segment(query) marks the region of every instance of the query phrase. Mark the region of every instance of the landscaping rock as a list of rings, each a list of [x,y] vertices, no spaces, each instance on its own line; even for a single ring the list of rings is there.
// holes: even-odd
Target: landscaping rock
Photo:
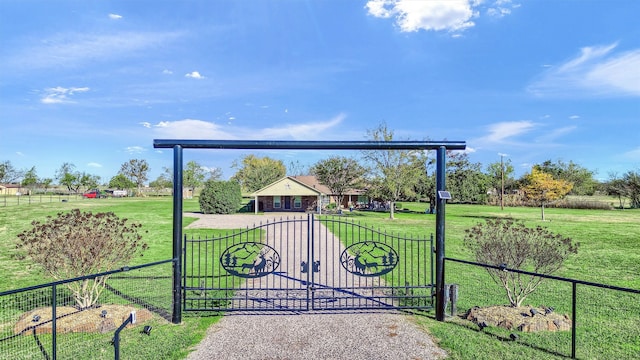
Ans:
[[[483,308],[477,307],[472,308],[465,314],[462,317],[477,324],[484,323],[490,326],[495,326],[510,330],[514,328],[524,332],[553,331],[566,331],[571,329],[572,322],[568,316],[552,312],[545,313],[545,308],[541,307],[537,308],[529,306],[523,307],[499,306],[492,306]]]
[[[56,307],[56,326],[58,334],[65,333],[105,333],[113,331],[126,321],[132,311],[136,311],[136,324],[130,324],[126,327],[132,327],[143,323],[151,319],[153,315],[148,309],[137,309],[130,305],[104,305],[83,310],[72,307]],[[39,308],[25,313],[20,317],[14,328],[14,334],[20,334],[31,335],[35,331],[36,334],[48,334],[52,332],[52,310],[50,306],[45,308]],[[101,313],[106,310],[106,316],[102,318]]]

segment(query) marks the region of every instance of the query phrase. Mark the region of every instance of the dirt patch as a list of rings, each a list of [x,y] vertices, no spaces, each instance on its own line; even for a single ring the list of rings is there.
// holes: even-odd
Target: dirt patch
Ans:
[[[568,315],[564,314],[555,313],[552,308],[524,306],[525,307],[498,306],[493,306],[484,308],[476,307],[472,308],[465,314],[462,317],[475,323],[482,328],[488,326],[495,326],[504,328],[508,330],[516,329],[525,332],[552,331],[565,331],[571,329],[572,322]]]
[[[151,319],[154,315],[146,309],[137,309],[129,305],[101,305],[103,306],[82,310],[68,306],[56,308],[56,327],[57,333],[106,333],[116,330],[130,315],[132,311],[136,311],[136,323],[127,325],[128,328],[137,326]],[[52,311],[51,307],[46,307],[32,310],[21,315],[14,328],[14,333],[30,335],[34,332],[38,334],[47,334],[52,332]]]

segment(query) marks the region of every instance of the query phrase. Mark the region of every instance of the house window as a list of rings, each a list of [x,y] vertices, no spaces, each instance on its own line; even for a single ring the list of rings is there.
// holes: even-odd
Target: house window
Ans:
[[[281,197],[279,196],[274,196],[273,199],[273,207],[276,208],[281,208]]]
[[[294,199],[294,208],[301,208],[302,206],[301,200],[301,196],[295,196]]]

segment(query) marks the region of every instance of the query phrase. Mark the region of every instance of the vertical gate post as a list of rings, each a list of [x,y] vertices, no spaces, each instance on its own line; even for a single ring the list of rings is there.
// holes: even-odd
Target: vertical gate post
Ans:
[[[444,285],[445,283],[444,265],[445,249],[444,235],[445,231],[445,207],[446,199],[441,198],[438,191],[446,191],[445,183],[446,179],[445,174],[445,146],[440,146],[437,150],[436,179],[436,250],[436,320],[440,321],[444,321],[445,315],[445,310],[446,302]]]
[[[173,268],[173,290],[172,313],[172,323],[177,324],[181,323],[182,311],[182,286],[181,282],[182,254],[181,248],[182,240],[183,206],[183,165],[182,148],[179,144],[174,146],[173,177]]]

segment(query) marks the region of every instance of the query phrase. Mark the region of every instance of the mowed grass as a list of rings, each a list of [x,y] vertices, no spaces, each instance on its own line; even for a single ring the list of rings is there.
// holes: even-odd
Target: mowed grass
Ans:
[[[590,210],[546,209],[546,221],[540,220],[540,208],[516,208],[469,205],[446,205],[446,256],[454,258],[476,260],[463,246],[464,230],[488,218],[509,217],[522,220],[529,226],[541,225],[581,243],[578,254],[570,258],[556,275],[640,290],[640,210]],[[143,224],[149,249],[143,257],[135,259],[132,265],[172,258],[172,200],[165,198],[127,199],[90,199],[48,204],[32,204],[0,208],[0,291],[27,286],[49,281],[38,267],[26,259],[20,260],[15,257],[16,234],[30,227],[32,220],[44,220],[46,216],[76,208],[92,212],[112,211],[117,215]],[[454,359],[507,359],[560,358],[554,351],[562,355],[568,354],[567,343],[571,336],[565,332],[548,335],[524,336],[521,342],[508,341],[508,332],[492,329],[482,333],[467,323],[454,317],[443,323],[433,320],[432,314],[418,317],[418,321],[433,334]],[[639,297],[626,297],[610,291],[580,288],[578,295],[578,339],[594,339],[594,346],[578,340],[578,358],[605,358],[597,347],[605,346],[605,353],[620,358],[627,358],[640,353],[639,337],[616,339],[616,328],[636,334],[640,333]],[[361,212],[347,213],[343,216],[388,232],[421,236],[435,233],[435,215],[424,214],[426,204],[402,203],[406,211],[396,213],[396,219],[389,220],[389,213]],[[484,270],[447,262],[447,282],[460,283],[460,311],[475,305],[505,304],[506,298],[499,287],[488,280]],[[217,320],[217,316],[195,316],[185,313],[183,325],[158,324],[158,347],[164,342],[175,348],[161,350],[169,358],[183,358],[190,347],[202,338],[207,327]],[[549,281],[531,298],[532,304],[553,303],[560,312],[570,312],[571,285]],[[184,211],[198,211],[197,199],[185,200]],[[213,230],[197,230],[204,234],[221,233]],[[185,225],[195,219],[184,218]],[[145,344],[150,350],[155,347]]]
[[[16,250],[17,234],[31,227],[31,221],[44,221],[47,217],[76,208],[86,211],[97,212],[113,212],[118,216],[142,224],[144,241],[150,246],[143,256],[135,258],[129,265],[138,265],[172,258],[172,198],[126,198],[124,199],[81,199],[66,202],[18,205],[0,208],[0,291],[25,287],[52,281],[39,266],[30,262],[28,258],[20,259]],[[219,314],[210,313],[206,314],[184,314],[182,324],[175,325],[159,317],[148,323],[153,326],[152,336],[141,335],[138,329],[127,329],[122,332],[121,354],[125,358],[156,359],[178,359],[186,357],[190,348],[203,338],[207,328],[219,319]],[[79,347],[84,350],[74,353],[73,358],[84,359],[113,358],[113,347],[109,342],[114,333],[110,332],[105,334],[87,335],[62,335],[58,337],[59,346],[65,346],[65,351],[71,351],[70,344],[84,339],[89,342]],[[197,200],[185,200],[184,211],[199,211]],[[163,268],[163,273],[153,276],[171,276],[170,266],[164,265],[158,268],[148,268],[153,272]],[[50,343],[50,336],[42,335],[40,341],[46,345]],[[196,219],[184,217],[185,226]],[[152,295],[145,293],[145,298]],[[172,291],[164,288],[159,290]],[[35,351],[39,354],[36,346]]]
[[[507,217],[522,220],[529,227],[541,226],[573,239],[580,244],[578,254],[571,257],[555,275],[581,280],[640,290],[640,210],[591,210],[545,209],[546,221],[541,220],[540,208],[501,208],[493,206],[461,205],[446,205],[445,249],[447,257],[475,261],[474,256],[463,246],[465,230],[488,218]],[[640,357],[640,295],[578,285],[577,290],[577,357],[585,359],[632,359]],[[449,353],[452,359],[558,359],[571,355],[571,334],[567,331],[558,332],[526,333],[515,331],[519,336],[518,342],[510,341],[510,331],[491,327],[481,332],[475,324],[456,317],[448,317],[445,323],[435,321],[433,313],[418,319]],[[472,307],[509,304],[504,290],[493,282],[483,268],[450,262],[446,262],[446,282],[459,284],[458,315]],[[402,203],[407,210],[397,213],[395,220],[389,220],[389,213],[347,213],[346,216],[391,232],[420,235],[435,232],[435,215],[424,214],[425,204]],[[546,281],[524,304],[552,306],[560,313],[570,315],[572,290],[570,282]]]

